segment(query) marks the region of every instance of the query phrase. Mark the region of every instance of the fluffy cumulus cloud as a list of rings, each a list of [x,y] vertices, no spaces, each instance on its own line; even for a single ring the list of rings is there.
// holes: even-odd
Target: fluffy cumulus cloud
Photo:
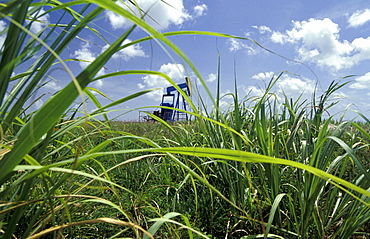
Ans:
[[[41,9],[39,9],[31,15],[32,21],[28,20],[26,20],[26,24],[27,24],[31,23],[30,30],[31,32],[35,34],[39,32],[45,27],[48,25],[49,25],[49,21],[50,17],[49,14],[44,14],[45,12],[45,10]],[[2,20],[0,20],[0,32],[2,32],[7,26],[6,22]],[[1,35],[0,38],[0,48],[1,48],[4,42],[6,37],[5,35]],[[29,10],[31,11],[32,9],[30,8]]]
[[[86,43],[82,45],[80,49],[76,50],[72,56],[79,60],[79,64],[82,69],[84,69],[96,59],[97,55],[97,53],[93,52],[90,48],[90,44]],[[103,75],[105,74],[105,70],[103,67],[102,70],[101,68],[97,74],[98,75]],[[103,85],[102,82],[98,82],[97,81],[96,86],[100,87]]]
[[[113,29],[117,29],[124,28],[130,26],[130,21],[129,21],[125,18],[111,11],[106,11],[106,14],[105,14],[109,21]],[[121,2],[117,1],[116,4],[120,7],[124,8],[126,6]]]
[[[48,81],[44,86],[45,89],[52,91],[57,91],[62,89],[62,86],[58,83],[60,82],[54,81]]]
[[[177,83],[181,83],[185,81],[184,77],[185,73],[185,69],[183,65],[179,64],[167,63],[169,64],[165,64],[160,67],[159,72],[161,72],[165,74]],[[148,75],[141,78],[145,81],[142,83],[144,84],[140,83],[136,86],[141,89],[146,88],[163,88],[169,86],[170,84],[167,80],[159,76],[155,75]],[[161,99],[163,92],[164,91],[158,90],[157,91],[153,91],[147,94],[149,98],[157,100]]]
[[[36,33],[40,32],[43,28],[49,24],[49,18],[50,18],[49,14],[42,15],[45,13],[45,10],[41,9],[31,15],[32,19],[33,18],[35,19],[33,20],[30,28],[31,32]],[[31,22],[27,20],[27,23]]]
[[[84,69],[89,65],[95,60],[99,53],[100,52],[94,52],[91,48],[91,44],[87,43],[82,44],[80,49],[76,50],[71,56],[79,60],[79,64],[82,69]],[[111,57],[114,59],[122,59],[126,61],[136,57],[147,57],[147,56],[140,45],[136,44],[137,45],[131,45],[122,49],[116,53]],[[99,80],[93,83],[95,87],[100,88],[104,86],[104,80]],[[99,76],[106,74],[105,68],[101,68],[97,74]],[[130,39],[126,39],[122,44],[123,45],[129,44],[131,41]],[[106,45],[101,49],[101,53],[105,51],[110,45]]]
[[[268,81],[272,79],[275,74],[273,74],[275,73],[271,71],[269,72],[261,72],[257,74],[252,76],[252,79],[255,79],[264,81]]]
[[[334,92],[333,97],[333,99],[337,100],[346,99],[349,97],[347,94],[342,91],[337,91],[339,92]]]
[[[235,39],[231,38],[227,40],[227,44],[229,45],[229,51],[231,52],[235,52],[241,50],[245,51],[248,55],[253,55],[257,54],[256,50],[254,49],[246,43],[240,40]]]
[[[177,25],[181,25],[184,21],[192,19],[192,17],[185,8],[182,0],[161,1],[155,0],[135,0],[140,9],[127,2],[128,3],[117,2],[117,5],[132,12],[137,16],[140,17],[143,12],[147,13],[144,19],[148,24],[155,28],[159,30],[167,29],[171,24]],[[111,25],[114,29],[125,28],[132,25],[132,23],[123,17],[114,13],[110,11],[106,11],[106,15]],[[200,5],[193,9],[195,16],[199,16],[204,14],[206,9],[207,9],[206,5]]]
[[[315,82],[309,79],[301,78],[287,74],[283,74],[277,81],[274,87],[273,92],[280,94],[284,94],[290,98],[297,99],[302,93],[305,99],[306,98],[310,97],[315,89]],[[252,76],[252,79],[256,79],[264,81],[265,83],[270,81],[273,78],[277,77],[278,75],[270,71],[271,72],[262,72]],[[264,91],[259,88],[255,86],[250,86],[244,89],[245,93],[254,96],[261,96]]]
[[[39,109],[44,105],[44,101],[42,99],[38,99],[36,102],[35,101],[33,106],[37,109]]]
[[[233,98],[230,93],[232,93],[231,91],[227,91],[227,92],[221,94],[220,100],[219,102],[219,106],[222,110],[226,110],[231,106],[233,105]]]
[[[6,22],[1,20],[0,21],[0,32],[4,31],[7,26]],[[6,38],[6,37],[5,33],[4,35],[1,35],[0,38],[0,50],[3,46],[4,42]]]
[[[210,73],[207,77],[205,81],[208,82],[213,82],[217,79],[216,74]]]
[[[197,17],[205,15],[207,10],[208,10],[208,8],[206,4],[203,4],[195,6],[193,10],[194,12],[194,17]]]
[[[261,88],[256,86],[250,86],[246,87],[244,86],[240,86],[240,87],[244,92],[244,94],[248,97],[262,97],[265,91]]]
[[[138,44],[134,45],[131,45],[127,47],[124,48],[113,55],[112,58],[117,59],[122,59],[126,61],[136,57],[147,57],[147,56],[140,45]],[[129,39],[127,39],[121,44],[123,45],[130,44],[128,43],[133,42]],[[107,45],[103,47],[102,51],[104,51],[110,46],[108,45]]]
[[[239,96],[242,96],[246,98],[253,98],[257,97],[258,98],[263,96],[264,92],[265,91],[257,86],[249,86],[239,85],[238,88],[238,92]],[[219,107],[223,110],[227,110],[234,106],[234,99],[232,95],[234,95],[234,92],[227,90],[227,91],[221,94],[220,102],[219,103]]]
[[[295,45],[299,60],[303,61],[312,62],[323,68],[328,68],[332,70],[339,70],[349,68],[362,61],[370,59],[370,37],[366,38],[357,38],[350,42],[346,40],[340,40],[340,27],[329,18],[325,18],[321,20],[311,18],[307,21],[292,21],[293,28],[283,33],[282,32],[272,31],[270,37],[273,42],[283,44],[289,43]]]
[[[370,21],[370,9],[366,9],[362,10],[359,10],[352,14],[348,19],[348,26],[351,27],[357,27],[361,26]]]
[[[370,72],[369,72],[364,75],[356,78],[354,83],[349,86],[350,88],[355,89],[361,90],[362,89],[370,89]]]
[[[311,96],[315,89],[315,82],[307,79],[302,79],[295,77],[293,77],[288,75],[284,75],[277,81],[276,85],[279,89],[278,91],[279,93],[283,93],[290,98],[297,99],[301,94],[306,96],[302,98],[308,98]]]
[[[274,94],[273,98],[274,96],[280,103],[284,101],[284,96],[297,100],[298,100],[301,95],[301,100],[310,99],[316,87],[316,82],[309,79],[287,74],[283,74],[276,82],[270,92]],[[238,90],[239,94],[245,98],[256,98],[262,97],[265,93],[267,84],[272,78],[276,78],[280,73],[266,72],[260,72],[260,73],[253,75],[251,79],[256,79],[260,80],[264,82],[262,85],[258,83],[252,86],[239,85]],[[233,104],[232,97],[222,97],[222,106],[224,109],[228,107]],[[230,92],[226,92],[225,95]]]
[[[262,34],[264,34],[268,32],[272,32],[272,30],[268,27],[264,25],[260,26],[251,26],[256,29]]]

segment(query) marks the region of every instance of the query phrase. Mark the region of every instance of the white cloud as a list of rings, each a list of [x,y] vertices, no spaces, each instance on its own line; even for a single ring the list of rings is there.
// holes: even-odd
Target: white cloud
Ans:
[[[44,85],[45,89],[55,91],[61,90],[62,88],[62,86],[56,81],[49,81]]]
[[[350,85],[349,87],[353,89],[370,89],[370,72],[366,73],[366,74],[355,79],[356,82]]]
[[[172,24],[177,25],[181,25],[184,21],[192,19],[192,16],[189,15],[183,5],[183,0],[172,0],[169,2],[154,0],[136,0],[137,5],[139,6],[141,11],[138,10],[136,6],[125,4],[118,2],[117,5],[133,13],[140,18],[143,12],[148,14],[143,18],[147,23],[156,29],[166,29]],[[132,23],[123,17],[114,13],[110,11],[106,11],[106,15],[108,18],[111,25],[114,29],[125,28],[132,25]]]
[[[226,110],[231,106],[233,105],[233,98],[230,93],[232,92],[228,91],[226,92],[221,94],[220,100],[219,103],[219,107],[224,110]]]
[[[210,73],[206,79],[205,81],[208,82],[214,82],[216,79],[216,74]]]
[[[272,42],[277,43],[283,44],[287,42],[293,42],[293,41],[289,39],[290,38],[282,33],[274,31],[271,36],[270,39],[271,37]]]
[[[283,74],[276,82],[271,92],[277,93],[280,95],[286,94],[285,95],[290,98],[297,99],[302,93],[304,98],[309,98],[312,94],[315,89],[315,82],[309,79],[304,78],[300,78],[286,74]],[[253,79],[261,80],[264,82],[269,82],[274,76],[276,77],[278,76],[271,71],[269,72],[261,72],[252,76]],[[245,93],[251,95],[261,97],[265,91],[255,86],[250,86],[244,89]]]
[[[339,92],[334,92],[333,94],[333,98],[337,100],[340,99],[344,99],[348,98],[348,95],[345,93],[341,91],[337,91]]]
[[[30,28],[31,32],[36,33],[40,32],[43,28],[49,24],[49,18],[50,18],[49,14],[47,14],[40,16],[40,15],[45,13],[45,10],[41,9],[38,11],[37,11],[33,14],[30,16],[35,19],[33,20],[32,21],[31,26]],[[25,22],[29,23],[30,21],[28,20]],[[41,17],[38,17],[39,16]]]
[[[0,20],[0,32],[2,32],[7,26],[6,22],[2,20]],[[6,34],[4,32],[4,35],[1,35],[0,38],[0,50],[3,46],[4,42],[6,38]]]
[[[352,63],[355,64],[361,61],[367,60],[370,59],[370,37],[366,38],[365,38],[359,37],[361,38],[357,38],[352,41],[353,52],[355,52],[355,53],[350,60],[354,62]]]
[[[2,20],[0,20],[0,31],[6,30],[5,29],[7,26],[6,22]]]
[[[31,105],[33,109],[37,110],[41,108],[43,106],[44,102],[40,97],[39,99],[32,103],[32,105]]]
[[[197,17],[205,15],[208,8],[206,4],[203,4],[195,6],[193,10],[194,10],[194,17]]]
[[[271,97],[275,97],[281,104],[284,99],[284,95],[289,98],[296,100],[302,95],[301,100],[310,99],[314,90],[316,86],[315,81],[308,79],[304,78],[300,78],[287,74],[283,74],[275,83],[270,92],[275,94]],[[261,88],[259,85],[247,86],[243,85],[239,85],[238,89],[239,95],[245,98],[259,98],[263,96],[266,92],[266,83]],[[277,75],[272,72],[262,72],[252,76],[253,79],[257,79],[265,81],[270,81],[272,77]],[[232,105],[233,101],[231,96],[227,96],[222,98],[222,106],[224,107]],[[337,96],[344,96],[344,93]],[[222,95],[228,94],[227,92]]]
[[[75,51],[73,55],[73,56],[82,61],[79,61],[79,64],[82,69],[85,69],[90,63],[96,59],[96,56],[97,54],[91,51],[90,46],[87,42],[86,44],[83,44],[81,48]],[[101,68],[97,74],[98,76],[106,74],[104,68]],[[102,82],[101,82],[101,86],[102,86]],[[100,84],[96,84],[99,85],[100,85]]]
[[[267,26],[264,25],[260,26],[252,26],[252,27],[257,29],[258,31],[259,29],[260,34],[263,34],[267,32],[271,32],[271,29]]]
[[[242,49],[244,47],[244,43],[241,42],[241,41],[234,39],[228,39],[228,44],[230,45],[229,50],[230,51],[236,51]]]
[[[219,107],[222,109],[226,109],[231,106],[232,102],[231,104],[231,101],[229,101],[221,99],[219,102]]]
[[[235,52],[239,50],[243,50],[249,55],[254,55],[258,53],[252,48],[252,47],[245,43],[241,41],[236,39],[231,38],[227,40],[227,44],[229,45],[229,51],[231,52]]]
[[[112,12],[113,11],[106,11],[106,16],[108,19],[113,29],[116,29],[125,28],[133,24],[129,21],[125,18]],[[116,3],[119,7],[124,8],[126,7],[121,2],[117,1]]]
[[[73,55],[75,58],[80,60],[79,64],[82,69],[84,69],[94,61],[98,55],[98,53],[93,52],[91,49],[91,45],[88,43],[84,43],[81,47],[81,48],[75,51]],[[147,56],[139,44],[135,44],[137,45],[132,45],[121,50],[116,53],[111,57],[114,59],[122,59],[126,61],[127,61],[135,57],[147,57]],[[95,82],[94,83],[94,87],[100,88],[104,86],[104,82],[103,80],[99,80]],[[106,74],[105,68],[101,68],[97,74],[97,76],[100,76]],[[123,45],[127,44],[131,42],[131,40],[127,39],[121,44]],[[107,45],[102,48],[101,52],[103,52],[110,46],[108,45]]]
[[[279,89],[278,93],[284,93],[287,97],[291,98],[296,99],[302,94],[303,94],[304,98],[308,98],[311,96],[315,89],[315,82],[307,79],[301,79],[287,75],[283,75],[276,83],[276,87],[280,88]]]
[[[103,87],[104,83],[103,80],[100,79],[94,82],[94,86],[95,88],[99,88]]]
[[[241,87],[245,94],[246,95],[249,97],[262,97],[265,91],[264,90],[260,88],[255,86],[253,86],[243,87],[245,86]]]
[[[118,59],[120,58],[126,61],[136,57],[147,57],[147,56],[140,45],[139,44],[135,44],[124,48],[113,55],[112,58]],[[127,39],[121,44],[124,45],[129,43],[133,41]],[[103,47],[102,52],[106,50],[109,46],[110,45],[107,45]]]
[[[270,81],[274,75],[274,72],[270,71],[271,72],[262,72],[252,76],[253,80],[254,79],[265,81]]]
[[[348,21],[349,25],[347,26],[351,27],[355,27],[355,28],[363,25],[369,21],[370,21],[370,9],[365,9],[363,10],[358,10],[349,17]]]
[[[332,70],[339,70],[349,68],[362,61],[370,59],[370,37],[366,38],[357,38],[350,42],[346,40],[340,40],[340,29],[338,25],[328,18],[321,20],[311,18],[307,21],[292,21],[293,26],[291,30],[288,30],[284,33],[274,31],[271,35],[271,39],[273,42],[282,44],[289,43],[295,44],[299,60],[304,61],[312,62],[323,68],[327,67]]]
[[[185,69],[183,65],[179,64],[175,64],[170,63],[166,64],[165,64],[160,67],[159,72],[161,72],[165,74],[177,83],[182,83],[185,81],[184,77],[185,73]],[[141,78],[144,80],[144,84],[139,83],[138,86],[141,89],[145,87],[148,88],[162,88],[170,86],[170,83],[165,79],[159,76],[155,75],[148,75]],[[153,91],[147,94],[146,94],[149,98],[156,99],[156,100],[160,99],[163,93],[162,91]]]

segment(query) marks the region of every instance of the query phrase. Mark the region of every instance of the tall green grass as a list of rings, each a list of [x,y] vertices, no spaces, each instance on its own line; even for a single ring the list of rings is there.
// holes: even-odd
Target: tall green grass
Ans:
[[[362,228],[368,232],[367,224],[369,217],[369,188],[367,159],[356,156],[357,152],[368,149],[369,138],[366,131],[352,122],[339,122],[334,125],[331,117],[324,119],[323,111],[329,109],[333,104],[327,104],[331,94],[348,83],[333,82],[322,96],[309,102],[301,102],[286,98],[284,102],[278,102],[277,97],[270,91],[274,83],[278,80],[281,74],[273,78],[264,95],[257,98],[248,98],[242,102],[234,102],[234,107],[220,115],[194,122],[194,128],[182,128],[179,144],[187,148],[166,148],[165,151],[195,156],[188,159],[192,167],[188,170],[212,185],[216,185],[214,191],[227,197],[231,202],[230,215],[212,215],[211,211],[205,217],[220,221],[220,217],[227,217],[223,224],[227,224],[227,220],[233,221],[234,228],[249,234],[248,230],[257,231],[266,235],[272,232],[286,237],[319,238],[344,238],[349,237]],[[204,208],[217,203],[208,201],[202,206],[198,204],[198,208]],[[363,134],[352,130],[355,125]],[[342,179],[349,180],[345,183]],[[254,153],[242,153],[241,151]],[[358,210],[355,214],[353,210]]]
[[[211,98],[211,94],[194,66],[184,53],[168,40],[167,35],[199,34],[218,37],[234,37],[226,34],[194,31],[159,33],[141,19],[110,1],[83,0],[70,2],[14,0],[0,6],[0,18],[9,24],[3,34],[6,38],[1,51],[0,72],[2,78],[0,92],[1,147],[0,156],[0,235],[4,238],[74,237],[131,238],[223,238],[259,238],[263,237],[308,238],[350,238],[361,232],[365,236],[369,236],[369,166],[367,161],[370,137],[368,129],[369,119],[360,115],[366,123],[340,121],[334,124],[332,118],[325,119],[323,113],[332,106],[329,97],[347,83],[333,82],[323,95],[306,102],[285,97],[283,102],[278,101],[272,89],[282,74],[273,77],[262,97],[240,98],[236,91],[232,94],[233,106],[225,111],[219,108],[221,98],[219,90],[216,94],[215,109],[207,112],[206,116],[198,114],[196,105],[184,94],[192,109],[193,121],[173,124],[160,120],[151,124],[124,124],[110,121],[107,114],[112,107],[145,94],[148,90],[128,95],[103,107],[90,91],[89,84],[97,80],[126,74],[153,74],[161,76],[177,87],[173,80],[161,73],[143,70],[130,70],[112,73],[97,77],[97,73],[116,52],[131,45],[153,39],[182,58],[197,75]],[[77,75],[70,71],[61,55],[83,29],[99,34],[92,24],[107,9],[133,21],[133,26],[112,42],[107,50]],[[43,78],[55,64],[62,65],[71,78],[67,86],[48,99],[39,109],[31,110],[38,90],[43,84]],[[30,25],[44,14],[58,13],[61,19],[35,34],[30,31]],[[79,101],[83,110],[86,98],[99,109],[79,118],[73,102]],[[136,27],[148,32],[148,37],[135,40],[126,45],[121,45]],[[46,6],[51,9],[42,14],[40,10]],[[71,20],[65,25],[65,14]],[[63,30],[55,37],[57,29]]]
[[[46,232],[59,236],[67,232],[74,232],[70,228],[74,226],[102,222],[124,226],[123,229],[114,229],[112,235],[118,231],[125,232],[127,227],[132,229],[132,235],[138,236],[147,232],[139,226],[139,222],[126,212],[122,205],[113,203],[121,200],[121,191],[134,195],[130,190],[112,181],[107,172],[114,169],[120,162],[109,168],[96,159],[91,159],[89,164],[80,156],[102,150],[104,145],[98,147],[93,138],[102,138],[107,145],[107,135],[100,130],[86,131],[81,125],[100,114],[105,109],[149,92],[144,91],[123,98],[103,108],[93,95],[84,90],[90,83],[96,80],[95,76],[113,54],[125,47],[122,43],[138,25],[147,32],[150,36],[167,45],[180,55],[183,54],[171,42],[140,19],[129,12],[120,8],[111,1],[80,1],[62,3],[55,1],[11,1],[1,6],[1,19],[8,23],[8,27],[2,34],[6,37],[2,50],[0,66],[2,78],[1,95],[1,107],[2,157],[0,161],[1,174],[0,179],[1,190],[0,195],[2,208],[0,213],[1,229],[4,238],[41,235]],[[133,26],[112,43],[110,47],[77,76],[72,73],[60,56],[82,30],[89,29],[94,33],[91,23],[101,15],[106,9],[110,9],[132,21]],[[34,112],[23,111],[35,102],[30,101],[42,83],[43,78],[55,63],[61,64],[71,77],[69,84],[50,98],[47,102]],[[83,99],[87,97],[98,106],[99,112],[76,119],[74,111],[69,114],[71,118],[67,121],[62,120],[78,97]],[[45,14],[53,14],[59,13],[60,19],[34,35],[30,30],[30,25]],[[86,204],[99,204],[98,212],[108,207],[108,213],[104,214],[105,219],[97,218],[92,214],[83,210]],[[126,74],[149,74],[145,71],[128,72],[130,71],[101,76],[101,78]],[[70,23],[64,24],[64,15],[69,15]],[[97,192],[90,196],[80,192],[91,192],[95,188]],[[90,162],[100,168],[100,172],[89,166]],[[41,14],[40,9],[47,6],[51,9]],[[80,177],[85,179],[74,182],[73,180]],[[155,216],[161,216],[154,207]],[[138,156],[137,161],[148,156]],[[78,13],[72,8],[79,6]],[[60,34],[54,34],[57,30],[61,30]],[[113,197],[118,200],[107,200]],[[36,19],[34,13],[39,13]],[[22,71],[28,65],[29,69]],[[40,49],[46,49],[45,53]]]

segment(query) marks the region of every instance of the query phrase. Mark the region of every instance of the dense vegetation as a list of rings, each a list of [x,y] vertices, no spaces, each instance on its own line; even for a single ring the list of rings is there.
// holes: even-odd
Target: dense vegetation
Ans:
[[[237,92],[231,95],[235,101],[226,111],[219,108],[220,96],[216,91],[215,106],[200,115],[190,99],[192,120],[187,122],[169,123],[159,119],[155,122],[122,122],[109,120],[107,113],[111,107],[149,92],[146,91],[127,96],[103,107],[86,87],[99,78],[95,76],[114,53],[127,46],[122,44],[135,27],[142,27],[150,36],[133,42],[129,45],[155,38],[182,58],[197,75],[206,87],[196,69],[183,53],[167,39],[165,35],[184,34],[204,34],[222,37],[233,37],[217,33],[183,32],[161,34],[129,12],[117,7],[112,1],[85,0],[66,3],[51,1],[14,0],[0,6],[0,17],[10,23],[2,34],[6,37],[1,51],[0,68],[1,81],[0,96],[1,146],[0,157],[0,235],[4,238],[154,238],[367,238],[370,234],[369,219],[370,215],[369,130],[369,119],[359,113],[360,122],[335,120],[324,113],[333,105],[329,97],[347,83],[334,81],[322,95],[306,101],[285,98],[280,102],[271,89],[281,75],[273,76],[263,96],[239,99]],[[43,85],[43,77],[55,63],[65,66],[59,56],[79,33],[103,13],[106,8],[131,20],[135,25],[111,44],[109,48],[77,76],[71,75],[71,82],[53,96],[37,110],[31,111],[32,98]],[[35,36],[29,31],[30,23],[45,14],[59,11],[71,17],[69,24],[54,23]],[[78,118],[73,102],[82,95],[95,103],[99,110]],[[101,78],[129,74],[158,74],[174,84],[169,77],[161,73],[144,71],[119,72],[99,77]],[[56,39],[52,32],[57,28],[63,29]],[[52,8],[41,14],[40,9],[47,5]],[[21,71],[25,63],[29,62],[27,71]],[[79,12],[73,9],[78,4]]]

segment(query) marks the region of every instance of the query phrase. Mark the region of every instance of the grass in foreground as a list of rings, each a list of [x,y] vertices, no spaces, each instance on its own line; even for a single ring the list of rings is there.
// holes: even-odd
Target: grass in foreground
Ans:
[[[240,101],[234,93],[234,106],[224,113],[217,107],[205,117],[198,115],[192,101],[194,121],[183,124],[120,124],[109,121],[104,110],[149,92],[145,91],[125,97],[104,107],[85,87],[95,80],[124,74],[157,74],[174,83],[169,77],[159,72],[137,71],[126,71],[95,77],[99,69],[118,51],[127,46],[121,44],[137,26],[149,33],[149,37],[135,40],[132,44],[155,38],[182,58],[197,75],[196,69],[182,52],[167,39],[166,35],[197,34],[231,37],[220,33],[178,32],[161,34],[129,12],[116,6],[112,1],[76,1],[63,4],[55,1],[34,2],[29,0],[16,0],[0,6],[1,18],[9,24],[3,33],[6,38],[1,54],[0,71],[2,82],[0,93],[1,148],[0,161],[0,232],[3,238],[73,237],[80,238],[102,237],[159,238],[198,238],[202,237],[257,238],[267,237],[304,238],[343,238],[369,236],[369,174],[368,155],[370,135],[368,130],[369,120],[364,117],[365,126],[354,122],[337,122],[333,128],[331,119],[323,119],[323,110],[329,108],[328,101],[331,94],[345,85],[334,81],[324,95],[310,103],[301,103],[287,98],[281,106],[268,86],[264,97]],[[23,111],[35,102],[29,101],[42,84],[42,79],[55,63],[65,66],[60,56],[77,35],[103,13],[108,8],[136,24],[112,43],[110,47],[77,76],[71,72],[71,82],[34,112]],[[57,11],[69,15],[71,20],[66,24],[54,23],[37,34],[29,32],[30,24],[44,14]],[[81,118],[76,117],[76,111],[71,107],[82,94],[94,102],[99,110]],[[52,7],[45,13],[39,10],[46,5]],[[53,35],[57,28],[63,29],[60,35]],[[91,123],[100,115],[104,121]],[[279,77],[271,80],[271,86]],[[30,68],[21,72],[25,65]],[[218,96],[215,105],[220,105]]]

